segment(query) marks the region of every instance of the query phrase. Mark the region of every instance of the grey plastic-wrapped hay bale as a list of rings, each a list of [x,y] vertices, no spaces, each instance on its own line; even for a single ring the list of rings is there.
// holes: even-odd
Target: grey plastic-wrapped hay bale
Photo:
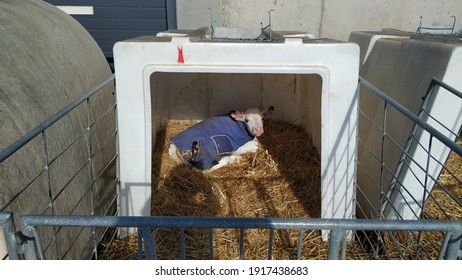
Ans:
[[[68,104],[107,78],[111,71],[102,52],[90,34],[73,18],[50,4],[40,1],[22,1],[6,0],[0,2],[0,107],[0,150],[4,149]],[[51,190],[49,190],[45,175],[41,175],[30,187],[10,203],[11,199],[37,174],[44,165],[42,139],[38,136],[17,153],[0,164],[0,209],[18,214],[52,214],[68,214],[83,194],[84,188],[88,186],[89,172],[84,172],[72,182],[73,186],[58,197],[58,192],[69,178],[87,159],[84,151],[88,151],[88,141],[84,138],[80,140],[49,168],[49,174],[51,181]],[[46,137],[49,158],[53,158],[87,126],[87,114],[83,104],[71,113],[59,121],[47,130]],[[113,88],[107,87],[90,102],[92,116],[102,115],[114,102]],[[114,118],[110,116],[101,122],[92,137],[92,148],[101,146],[110,131],[114,130]],[[91,232],[85,229],[73,250],[68,253],[67,258],[87,258],[90,252],[85,247]],[[93,164],[93,172],[97,174],[113,152],[110,148],[96,158]],[[90,195],[86,195],[73,214],[91,214]],[[50,203],[49,193],[54,196],[53,211],[47,208]],[[64,234],[60,234],[58,242],[71,242]],[[98,182],[96,187],[100,190],[105,187]],[[97,214],[103,214],[108,209],[100,209]],[[45,235],[44,242],[48,241],[49,236]]]

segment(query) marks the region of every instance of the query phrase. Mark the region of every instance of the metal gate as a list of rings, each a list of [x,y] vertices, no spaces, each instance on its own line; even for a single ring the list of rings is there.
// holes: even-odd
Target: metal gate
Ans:
[[[421,130],[430,135],[429,160],[433,160],[431,153],[431,144],[437,141],[443,143],[456,157],[462,157],[462,149],[458,131],[451,140],[426,122],[424,118],[426,103],[424,99],[421,112],[416,116],[404,108],[365,80],[360,77],[360,84],[369,89],[362,94],[373,94],[383,102],[383,122],[378,124],[360,109],[359,113],[380,133],[382,141],[379,145],[379,155],[374,154],[372,147],[363,147],[364,151],[372,153],[380,170],[379,177],[389,176],[391,181],[382,180],[371,186],[357,185],[357,193],[363,193],[367,187],[377,188],[380,192],[380,205],[375,205],[378,210],[373,219],[297,219],[275,218],[223,218],[201,217],[122,217],[118,216],[84,215],[63,216],[51,215],[21,215],[15,220],[13,215],[4,206],[0,215],[0,223],[3,231],[9,255],[2,258],[19,259],[42,259],[49,258],[64,259],[82,232],[89,229],[93,234],[89,243],[92,248],[92,258],[99,258],[98,246],[100,239],[96,233],[113,228],[118,229],[128,227],[137,229],[138,235],[138,259],[157,259],[156,229],[173,228],[179,230],[180,257],[184,259],[188,256],[188,247],[187,232],[191,229],[201,229],[206,231],[208,235],[209,258],[214,259],[214,232],[218,229],[236,229],[239,233],[238,243],[240,259],[244,259],[246,233],[253,229],[268,229],[268,260],[273,258],[272,251],[274,239],[278,231],[288,230],[297,232],[299,239],[297,246],[296,260],[302,258],[304,250],[302,240],[310,230],[327,230],[330,234],[326,259],[357,259],[358,255],[348,255],[346,249],[349,242],[355,242],[363,252],[362,258],[373,259],[456,259],[462,257],[462,206],[460,194],[455,192],[462,188],[460,173],[449,170],[443,161],[438,162],[443,171],[435,179],[428,170],[428,164],[418,165],[424,172],[425,178],[421,186],[425,195],[419,205],[420,209],[414,220],[387,219],[384,213],[395,197],[395,191],[408,192],[407,186],[401,185],[399,175],[403,166],[413,160],[409,148],[416,139],[416,132]],[[414,124],[407,142],[401,144],[391,138],[387,131],[386,116],[392,109]],[[47,127],[98,91],[95,89],[78,100],[31,133],[28,137],[42,135]],[[403,153],[397,167],[391,167],[382,159],[385,153],[383,141],[390,141]],[[61,233],[70,240],[67,247],[62,249],[63,254],[50,254],[51,246]],[[437,86],[443,88],[462,98],[462,93],[435,79],[430,83],[428,97]],[[1,162],[20,149],[26,140],[22,139],[0,155]],[[434,203],[439,215],[433,215],[427,210],[429,203]],[[451,178],[451,187],[441,180],[442,174]],[[44,240],[43,236],[47,229],[52,229],[52,235]],[[444,194],[443,200],[438,199],[435,189]],[[347,240],[347,231],[354,233],[352,241]],[[455,214],[451,213],[447,207],[450,203],[455,209]],[[357,161],[357,169],[368,170]],[[64,233],[69,227],[77,231]],[[364,140],[358,137],[358,142],[363,145]],[[94,180],[87,189],[91,192]],[[94,124],[88,123],[88,129],[92,128]],[[116,129],[112,137],[118,136]],[[114,79],[110,77],[104,84]],[[361,212],[361,204],[356,206]],[[19,224],[19,232],[14,225]],[[437,252],[436,258],[431,252]],[[114,104],[111,110],[117,109]],[[113,160],[118,157],[115,153]]]
[[[398,231],[440,232],[444,234],[444,239],[439,250],[438,259],[457,259],[460,255],[462,235],[462,221],[406,221],[394,220],[384,221],[368,219],[295,219],[273,218],[222,218],[200,217],[121,217],[57,216],[20,216],[20,222],[22,231],[15,234],[11,213],[0,213],[0,224],[3,225],[9,246],[10,259],[45,259],[45,251],[36,227],[98,227],[107,228],[114,227],[118,228],[125,227],[137,228],[138,236],[138,259],[157,259],[154,229],[159,228],[180,228],[181,259],[186,259],[186,251],[185,230],[191,228],[209,230],[209,258],[214,260],[213,249],[213,229],[238,229],[240,233],[239,246],[239,258],[244,259],[244,247],[245,231],[252,229],[269,229],[268,246],[268,259],[272,259],[272,247],[275,230],[298,230],[300,235],[297,254],[299,260],[302,253],[302,242],[304,231],[311,230],[326,230],[330,231],[329,245],[327,259],[346,259],[347,231]]]

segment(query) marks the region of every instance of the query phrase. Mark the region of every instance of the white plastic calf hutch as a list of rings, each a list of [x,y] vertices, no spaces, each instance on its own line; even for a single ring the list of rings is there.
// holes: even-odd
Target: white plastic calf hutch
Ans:
[[[462,102],[460,97],[441,87],[436,87],[434,95],[425,96],[433,76],[456,89],[462,88],[460,74],[462,70],[462,52],[461,41],[450,37],[417,34],[390,29],[385,29],[380,32],[352,32],[349,40],[361,46],[361,76],[379,88],[400,104],[417,115],[424,108],[425,112],[420,118],[435,128],[443,135],[454,141],[459,134],[462,123]],[[383,161],[387,171],[381,181],[390,199],[390,203],[381,200],[383,190],[374,187],[371,178],[376,181],[384,166],[376,164],[370,153],[359,147],[358,161],[367,168],[367,172],[358,172],[358,186],[364,186],[357,198],[364,214],[358,213],[358,215],[369,217],[383,208],[383,216],[392,219],[401,218],[406,220],[417,219],[421,216],[425,203],[441,172],[451,149],[441,142],[431,138],[429,133],[417,128],[416,132],[412,132],[413,123],[406,119],[400,114],[392,114],[387,115],[386,134],[394,143],[388,140],[381,146],[380,134],[375,133],[369,121],[360,122],[359,137],[370,151],[386,150]],[[362,94],[361,102],[366,104],[361,110],[370,112],[375,123],[383,123],[383,102]],[[424,96],[428,101],[426,107],[421,107]],[[405,147],[406,142],[411,144],[406,148],[402,149],[396,146]],[[400,164],[401,158],[406,160],[406,164]]]
[[[121,196],[120,215],[150,215],[151,197],[151,178],[152,148],[156,141],[156,132],[165,120],[198,120],[228,112],[233,109],[244,110],[249,107],[264,107],[272,105],[276,108],[271,117],[300,124],[311,135],[321,158],[321,218],[354,218],[354,196],[357,108],[357,90],[359,61],[359,48],[357,44],[325,39],[311,39],[307,36],[285,36],[272,31],[272,40],[242,39],[216,38],[209,27],[191,32],[174,31],[161,33],[156,37],[142,37],[116,43],[114,50],[118,104]],[[230,34],[239,34],[240,29],[229,29]],[[226,28],[220,31],[226,33]]]

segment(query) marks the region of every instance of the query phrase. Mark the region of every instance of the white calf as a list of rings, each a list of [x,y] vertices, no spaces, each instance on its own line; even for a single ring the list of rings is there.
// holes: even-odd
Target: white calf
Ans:
[[[256,137],[260,136],[264,133],[263,122],[264,117],[270,116],[274,108],[271,106],[262,112],[259,108],[250,108],[244,112],[232,111],[228,114],[207,119],[191,127],[171,138],[171,144],[169,150],[169,155],[178,161],[186,162],[203,171],[214,171],[226,165],[240,161],[243,153],[254,152],[258,149],[258,142]]]

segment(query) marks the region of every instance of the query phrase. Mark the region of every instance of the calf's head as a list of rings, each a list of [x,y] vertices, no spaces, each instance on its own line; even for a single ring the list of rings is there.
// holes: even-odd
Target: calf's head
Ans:
[[[244,122],[248,132],[253,136],[257,137],[261,136],[264,132],[263,123],[263,118],[270,116],[275,107],[270,106],[263,111],[257,108],[248,108],[245,112],[233,111],[231,113],[231,117],[238,121]]]

